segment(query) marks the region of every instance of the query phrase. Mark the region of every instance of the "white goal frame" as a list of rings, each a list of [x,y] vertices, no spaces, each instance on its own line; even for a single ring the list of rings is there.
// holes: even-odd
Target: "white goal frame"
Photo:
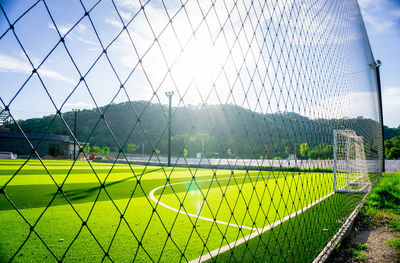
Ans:
[[[366,161],[364,149],[363,138],[362,136],[358,136],[354,130],[346,129],[348,130],[333,130],[334,140],[334,144],[333,179],[333,191],[336,193],[365,193],[369,191],[371,184],[368,178],[368,170],[366,166]],[[363,162],[365,167],[361,167],[361,172],[360,177],[364,177],[365,181],[363,182],[357,182],[356,180],[350,181],[350,173],[352,169],[351,162],[357,161],[362,164]],[[344,168],[346,175],[346,185],[339,187],[337,185],[337,181],[339,169],[338,170],[339,162],[346,162],[339,168]],[[338,135],[345,137],[345,159],[339,160],[338,157]],[[358,144],[355,149],[361,151],[361,156],[357,156],[361,159],[359,160],[351,160],[350,145],[352,143]],[[348,186],[353,186],[357,189],[349,189]]]

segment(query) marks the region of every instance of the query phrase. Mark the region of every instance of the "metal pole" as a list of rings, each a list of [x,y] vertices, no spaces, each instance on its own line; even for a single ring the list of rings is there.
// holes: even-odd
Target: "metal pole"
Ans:
[[[383,115],[382,96],[381,82],[380,77],[380,68],[381,64],[382,64],[380,60],[377,60],[375,64],[376,72],[377,88],[378,98],[379,116],[379,120],[381,125],[382,143],[382,162],[381,164],[382,172],[385,172],[385,155],[384,136],[384,132]]]
[[[348,136],[346,139],[346,171],[347,169],[346,185],[349,185],[350,183],[349,179],[350,165],[350,145],[349,141],[350,139]]]
[[[166,95],[169,99],[169,106],[168,123],[168,166],[171,166],[171,120],[172,122],[171,117],[172,110],[171,107],[172,101],[172,97],[174,94],[173,90],[165,93]]]
[[[337,131],[335,130],[333,131],[334,137],[334,150],[333,148],[334,155],[333,172],[333,192],[336,192],[337,182],[336,183],[337,179]]]
[[[76,133],[76,128],[77,124],[76,126],[77,118],[77,111],[76,109],[72,110],[74,111],[74,137],[77,138]],[[76,141],[74,138],[74,143],[73,156],[74,161],[76,157]]]

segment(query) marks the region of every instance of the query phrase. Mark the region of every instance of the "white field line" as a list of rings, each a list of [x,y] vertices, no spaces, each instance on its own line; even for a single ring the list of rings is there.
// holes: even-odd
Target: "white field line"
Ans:
[[[326,199],[334,194],[334,192],[332,192],[327,195],[306,206],[295,212],[266,226],[261,229],[261,231],[253,232],[246,236],[227,245],[223,247],[214,250],[193,260],[190,261],[190,263],[203,262],[210,259],[235,247],[250,240],[275,227],[290,219],[295,217],[305,211],[317,204]],[[346,185],[338,189],[343,189]]]
[[[261,231],[253,232],[246,236],[229,244],[225,246],[212,251],[195,259],[190,261],[190,263],[201,262],[203,262],[212,258],[216,256],[221,253],[223,253],[239,245],[248,241],[253,238],[258,236],[267,231],[300,214],[305,211],[334,194],[334,192],[331,192],[331,193],[310,204],[295,212],[266,226],[261,229]]]
[[[214,221],[214,219],[208,218],[202,216],[189,213],[186,212],[182,210],[179,210],[164,203],[154,197],[154,192],[158,190],[167,186],[168,185],[162,185],[162,186],[155,188],[149,193],[149,197],[155,202],[164,207],[173,211],[193,217],[197,219],[201,219],[206,221],[213,222],[217,223],[234,227],[246,229],[254,231],[257,230],[261,230],[261,228],[257,228],[239,225],[234,224],[217,220]],[[186,182],[173,183],[169,185],[171,185],[186,184],[192,182],[190,181],[184,181]],[[214,180],[216,179],[209,179],[205,180],[196,180],[196,182],[205,182]],[[236,178],[257,177],[255,176],[244,176],[242,177],[234,177]],[[218,180],[227,180],[231,178],[229,178],[218,178]]]
[[[258,236],[267,231],[300,214],[305,211],[334,194],[334,191],[325,196],[308,205],[293,213],[270,224],[264,227],[260,228],[256,228],[245,226],[238,225],[213,219],[185,212],[186,211],[179,210],[166,204],[155,198],[154,193],[158,190],[162,188],[166,187],[166,185],[162,185],[150,191],[149,196],[153,201],[166,208],[176,212],[190,216],[194,218],[217,223],[225,225],[239,228],[248,229],[257,232],[253,232],[248,235],[225,246],[217,249],[199,257],[191,261],[191,263],[198,262],[202,262],[210,259],[214,257],[219,254],[229,250],[241,244],[246,242],[255,237]],[[185,182],[173,183],[169,185],[187,184],[191,181],[187,181]],[[202,182],[211,181],[215,179],[208,179],[206,180],[196,180],[196,182]],[[234,177],[236,178],[257,177],[255,176],[245,176],[243,177]],[[218,178],[218,180],[227,180],[231,178]]]

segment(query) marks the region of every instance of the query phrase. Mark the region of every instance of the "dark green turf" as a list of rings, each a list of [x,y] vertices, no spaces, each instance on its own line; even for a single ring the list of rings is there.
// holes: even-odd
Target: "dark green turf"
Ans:
[[[311,262],[319,253],[338,230],[345,219],[354,209],[362,199],[363,195],[359,194],[336,194],[326,199],[297,216],[266,232],[252,239],[248,242],[240,245],[207,261],[208,262],[300,262]]]
[[[191,260],[243,237],[253,231],[194,218],[168,209],[149,199],[149,192],[159,186],[164,186],[155,192],[155,197],[167,205],[209,218],[240,225],[263,227],[294,212],[328,194],[332,189],[332,176],[328,173],[310,173],[279,171],[242,171],[134,166],[121,164],[93,163],[91,168],[86,162],[56,161],[44,161],[49,174],[38,160],[31,160],[23,166],[24,160],[8,161],[0,161],[0,187],[6,194],[0,194],[0,223],[2,227],[0,234],[0,261],[31,262],[49,262],[61,259],[76,262],[100,261],[108,250],[109,258],[116,262],[147,261],[175,262]],[[257,261],[276,261],[283,252],[284,258],[290,261],[297,255],[312,257],[336,230],[339,224],[328,223],[337,218],[342,218],[360,200],[351,195],[345,200],[343,195],[336,194],[298,216],[250,241],[246,250],[239,246],[234,249],[234,257],[218,256],[218,260],[237,260],[252,261],[254,256]],[[325,222],[329,231],[320,232],[318,220]],[[59,192],[53,179],[63,188]],[[306,231],[316,231],[315,237]],[[30,231],[29,224],[33,227],[34,231]]]

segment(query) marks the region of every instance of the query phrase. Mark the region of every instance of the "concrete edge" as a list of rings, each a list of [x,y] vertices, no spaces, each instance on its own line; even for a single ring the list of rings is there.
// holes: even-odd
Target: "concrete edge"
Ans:
[[[365,202],[366,198],[369,196],[370,190],[368,192],[346,220],[339,230],[336,233],[314,260],[313,263],[325,262],[328,260],[332,253],[334,249],[349,233],[354,223],[355,219],[362,207]]]

